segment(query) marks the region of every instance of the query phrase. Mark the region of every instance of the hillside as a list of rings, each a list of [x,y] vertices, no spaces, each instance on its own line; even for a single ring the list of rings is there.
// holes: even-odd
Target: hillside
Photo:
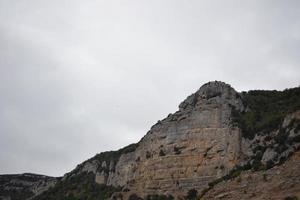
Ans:
[[[55,185],[58,180],[58,178],[50,177],[42,175],[33,174],[27,173],[23,174],[5,175],[0,175],[0,199],[7,200],[12,199],[10,200],[19,199],[28,199],[33,196],[38,195],[47,190],[51,187]]]
[[[55,179],[57,184],[52,184],[50,188],[41,193],[24,192],[24,197],[12,195],[3,185],[4,176],[0,176],[1,190],[0,199],[25,199],[44,200],[115,199],[131,200],[140,199],[154,200],[159,199],[212,199],[216,198],[233,199],[237,196],[242,199],[257,199],[257,192],[263,194],[258,199],[269,199],[298,198],[300,189],[298,170],[300,166],[299,158],[300,138],[300,87],[289,89],[282,91],[267,91],[259,90],[239,93],[226,83],[216,81],[205,84],[197,91],[185,99],[179,106],[179,110],[163,119],[158,121],[138,143],[130,145],[117,151],[103,152],[78,165],[75,169],[61,178]],[[273,183],[278,181],[289,186],[279,186]],[[257,183],[262,188],[257,190]]]

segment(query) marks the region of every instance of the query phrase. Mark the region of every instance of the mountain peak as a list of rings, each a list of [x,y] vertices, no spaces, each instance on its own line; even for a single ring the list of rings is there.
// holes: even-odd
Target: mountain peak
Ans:
[[[240,98],[240,96],[237,91],[228,84],[224,82],[220,81],[212,81],[207,83],[206,83],[199,88],[196,92],[189,96],[179,105],[179,109],[182,111],[191,109],[195,107],[197,103],[209,103],[212,101],[216,102],[220,104],[229,104],[233,106],[238,110],[242,110],[243,108],[242,102]],[[210,102],[204,101],[202,100],[207,100]]]
[[[211,81],[201,86],[199,90],[196,92],[200,95],[204,95],[207,97],[205,98],[209,98],[227,93],[227,91],[232,91],[236,92],[230,85],[224,82],[218,81]]]

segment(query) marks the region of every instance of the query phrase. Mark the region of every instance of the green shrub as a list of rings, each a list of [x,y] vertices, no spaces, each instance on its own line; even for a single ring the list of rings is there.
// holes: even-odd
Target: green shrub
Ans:
[[[188,200],[196,200],[198,192],[197,190],[193,189],[192,189],[188,191],[186,198]]]
[[[146,153],[146,159],[147,159],[151,158],[151,154],[148,150]]]
[[[166,155],[164,151],[161,149],[160,148],[159,156],[165,156]]]
[[[181,152],[179,148],[175,146],[174,147],[174,151],[176,155],[177,155],[181,154]]]
[[[261,170],[262,164],[260,160],[254,160],[252,164],[252,169],[255,171],[259,170],[260,168]]]

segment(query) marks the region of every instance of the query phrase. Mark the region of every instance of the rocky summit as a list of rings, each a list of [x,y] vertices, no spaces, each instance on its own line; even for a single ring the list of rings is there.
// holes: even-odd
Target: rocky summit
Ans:
[[[132,200],[211,199],[298,199],[300,195],[300,153],[300,87],[289,89],[282,91],[271,91],[257,90],[239,93],[228,84],[217,81],[204,84],[198,91],[185,99],[179,106],[179,110],[163,119],[158,121],[138,143],[130,145],[117,151],[112,151],[100,153],[80,164],[73,170],[62,177],[43,179],[43,184],[25,184],[14,187],[10,185],[18,179],[4,175],[0,176],[0,199],[67,200],[85,199],[89,200],[98,199]],[[25,185],[27,193],[22,198],[22,192]],[[17,190],[19,195],[13,195]]]

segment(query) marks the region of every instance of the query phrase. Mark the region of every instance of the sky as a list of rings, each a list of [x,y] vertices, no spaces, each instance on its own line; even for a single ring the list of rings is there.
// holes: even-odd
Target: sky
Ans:
[[[108,0],[69,0],[0,0],[0,174],[32,172],[54,176],[60,176],[76,167],[76,165],[102,151],[115,150],[137,141],[159,120],[176,111],[180,102],[206,82],[218,80],[228,83],[238,91],[254,89],[282,89],[299,86],[300,78],[300,1],[254,0],[206,0]]]

